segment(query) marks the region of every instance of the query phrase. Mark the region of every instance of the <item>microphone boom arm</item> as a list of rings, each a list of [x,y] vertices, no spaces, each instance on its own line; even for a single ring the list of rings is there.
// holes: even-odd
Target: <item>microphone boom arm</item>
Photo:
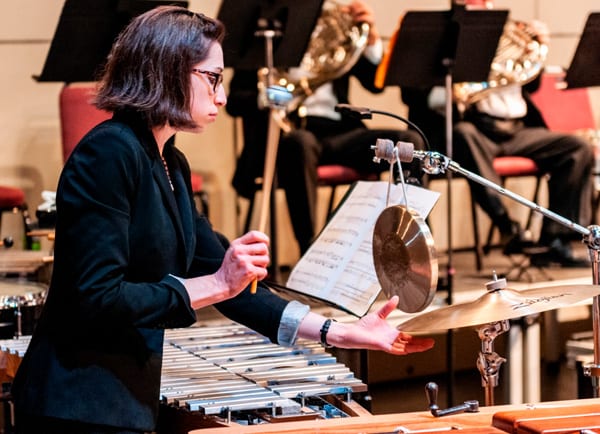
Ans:
[[[445,173],[446,169],[452,171],[493,190],[537,212],[587,237],[592,233],[589,229],[578,224],[513,192],[461,167],[458,163],[437,152],[433,152],[415,150],[412,155],[423,162],[424,166],[423,169],[426,173],[433,174]]]

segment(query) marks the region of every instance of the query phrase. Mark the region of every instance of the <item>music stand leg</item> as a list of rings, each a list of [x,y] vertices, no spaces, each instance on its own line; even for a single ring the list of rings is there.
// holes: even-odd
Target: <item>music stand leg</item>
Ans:
[[[455,271],[453,265],[452,210],[452,171],[447,171],[447,261],[447,301],[448,305],[453,305],[453,280]],[[450,159],[453,154],[453,110],[452,103],[453,99],[452,78],[450,60],[445,60],[448,71],[445,77],[445,91],[446,95],[445,112],[445,122],[446,152]],[[450,329],[447,333],[447,406],[451,408],[454,404],[454,385],[455,381],[454,372],[454,332]]]
[[[541,354],[540,344],[541,338],[541,326],[539,320],[539,315],[523,318],[523,326],[525,331],[523,344],[524,354],[524,373],[523,377],[524,385],[524,402],[531,403],[537,403],[541,401],[541,364],[540,366]]]
[[[510,328],[508,336],[508,359],[507,372],[509,388],[508,401],[511,404],[519,404],[523,403],[524,389],[522,380],[524,376],[523,370],[524,366],[524,357],[522,349],[524,340],[523,329],[520,324],[513,324]]]

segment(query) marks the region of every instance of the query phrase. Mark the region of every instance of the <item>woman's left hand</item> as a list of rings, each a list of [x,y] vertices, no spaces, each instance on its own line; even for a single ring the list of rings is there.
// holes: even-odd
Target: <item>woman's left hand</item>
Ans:
[[[410,353],[426,351],[432,348],[434,344],[434,340],[430,338],[424,338],[414,337],[406,333],[400,331],[390,325],[386,320],[390,313],[397,307],[398,301],[398,296],[393,296],[388,302],[377,311],[368,314],[353,324],[348,324],[348,329],[344,331],[342,327],[338,330],[343,333],[341,342],[337,342],[334,327],[330,333],[332,334],[331,339],[333,345],[344,348],[359,348],[377,350],[381,350],[396,355],[405,355]]]

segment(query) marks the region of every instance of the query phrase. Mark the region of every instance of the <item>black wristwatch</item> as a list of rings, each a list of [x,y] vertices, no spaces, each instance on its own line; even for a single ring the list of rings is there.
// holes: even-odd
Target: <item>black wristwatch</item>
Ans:
[[[327,343],[327,334],[331,325],[332,321],[337,321],[334,319],[327,319],[323,324],[320,330],[320,343],[326,348],[331,348],[334,346]]]

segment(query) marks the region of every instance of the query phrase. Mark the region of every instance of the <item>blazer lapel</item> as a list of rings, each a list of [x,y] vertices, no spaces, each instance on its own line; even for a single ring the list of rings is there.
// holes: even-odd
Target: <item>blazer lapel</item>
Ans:
[[[172,220],[178,236],[178,244],[183,247],[181,252],[185,259],[188,267],[193,257],[193,250],[196,246],[189,240],[194,240],[193,233],[193,218],[189,199],[186,200],[187,194],[187,188],[179,167],[179,163],[173,157],[174,136],[165,143],[164,154],[169,163],[174,162],[174,164],[169,164],[170,173],[175,190],[175,195],[171,187],[167,174],[159,153],[157,144],[151,132],[145,127],[143,122],[139,120],[133,123],[142,145],[151,161],[152,175],[159,188],[163,202]]]
[[[178,231],[182,233],[181,223],[177,204],[163,164],[160,158],[153,159],[152,170],[153,176],[160,189],[163,199],[166,204],[170,214],[174,217]]]
[[[185,247],[186,251],[187,268],[189,268],[193,259],[195,249],[194,222],[193,207],[182,170],[177,169],[172,171],[172,175],[175,188],[175,197],[177,205],[179,219],[181,231],[182,242]]]
[[[175,187],[175,192],[172,191],[162,162],[159,158],[154,161],[152,171],[155,180],[159,186],[163,200],[170,215],[177,232],[179,244],[184,248],[183,253],[186,259],[187,269],[193,258],[193,251],[194,247],[190,241],[194,239],[193,234],[193,219],[189,202],[186,194],[187,190],[180,171],[178,170],[171,170],[171,175],[172,181]]]

